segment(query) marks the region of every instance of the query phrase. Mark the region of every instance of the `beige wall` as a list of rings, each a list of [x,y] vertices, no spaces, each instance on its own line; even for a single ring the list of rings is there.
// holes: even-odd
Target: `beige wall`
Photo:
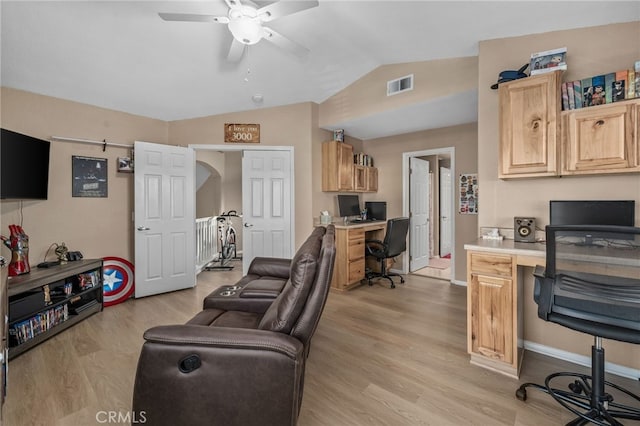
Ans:
[[[460,173],[477,173],[477,129],[475,123],[462,125],[364,141],[363,150],[374,157],[374,163],[379,170],[378,193],[365,194],[362,200],[377,201],[387,201],[387,217],[401,216],[403,212],[403,200],[402,161],[403,153],[451,147],[455,147],[455,170],[452,170],[452,182],[454,186]],[[466,255],[463,247],[465,243],[474,239],[477,235],[478,222],[477,215],[462,215],[455,213],[455,235],[454,242],[455,264],[455,280],[465,282],[466,278]],[[458,206],[457,197],[454,201],[454,207]]]
[[[513,228],[513,216],[530,216],[538,218],[540,228],[548,224],[548,200],[556,199],[636,199],[636,217],[640,219],[640,180],[637,174],[508,180],[498,180],[498,92],[490,89],[501,70],[518,68],[527,61],[530,53],[557,47],[567,47],[568,70],[564,74],[563,81],[570,81],[633,67],[634,61],[640,59],[640,22],[620,24],[486,41],[480,42],[479,78],[478,156],[480,187],[479,202],[482,207],[479,211],[479,226],[493,226]]]
[[[497,178],[498,164],[498,93],[489,88],[501,70],[518,68],[528,60],[530,53],[560,47],[567,47],[568,70],[564,73],[564,82],[629,68],[640,58],[640,22],[627,23],[486,41],[480,42],[479,82],[478,155],[480,226],[496,226],[513,228],[513,216],[530,216],[538,218],[540,228],[548,224],[548,200],[554,199],[636,199],[636,227],[640,216],[640,179],[637,174],[582,177],[545,178],[502,181]],[[592,337],[571,331],[566,328],[546,323],[537,318],[536,307],[532,299],[533,287],[531,269],[525,269],[525,322],[524,339],[575,353],[590,355]],[[606,345],[608,361],[640,369],[640,346],[608,341]]]
[[[477,89],[476,73],[478,57],[463,57],[419,62],[384,65],[375,69],[322,103],[319,110],[319,125],[323,127],[330,127],[335,124],[354,119],[372,115],[384,111],[392,110],[429,100]],[[403,77],[414,74],[414,89],[401,95],[387,96],[387,81]]]
[[[48,199],[44,201],[22,201],[22,212],[18,201],[2,201],[0,205],[1,215],[1,233],[6,236],[8,224],[19,223],[23,215],[23,227],[30,238],[30,263],[32,267],[43,260],[45,253],[52,243],[65,242],[69,250],[80,250],[87,259],[114,255],[133,261],[132,231],[133,193],[133,173],[117,173],[117,157],[128,157],[131,152],[127,149],[109,146],[104,153],[101,146],[55,141],[51,143]],[[7,88],[1,88],[1,127],[46,140],[53,136],[87,139],[123,144],[131,144],[136,140],[163,143],[167,142],[167,123],[156,120]],[[108,198],[73,198],[71,191],[71,155],[108,158]],[[10,255],[7,248],[2,248],[2,255]],[[53,260],[56,256],[50,256],[46,260]]]
[[[286,106],[262,109],[169,122],[169,143],[185,146],[192,144],[224,144],[224,123],[253,123],[260,124],[261,138],[261,144],[252,146],[294,146],[295,178],[295,225],[296,247],[300,245],[306,238],[312,227],[312,216],[313,194],[310,190],[314,178],[312,174],[314,170],[311,145],[316,133],[312,127],[317,106],[311,102]],[[225,203],[222,207],[226,209],[238,207]],[[227,193],[222,182],[222,192]]]

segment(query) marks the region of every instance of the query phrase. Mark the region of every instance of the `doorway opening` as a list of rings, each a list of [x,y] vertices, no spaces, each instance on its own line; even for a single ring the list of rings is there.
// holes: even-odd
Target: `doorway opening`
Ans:
[[[294,169],[294,149],[290,146],[260,146],[240,144],[232,145],[189,145],[196,153],[198,161],[207,162],[215,172],[208,179],[210,185],[206,191],[207,182],[197,194],[196,209],[199,216],[230,214],[234,212],[235,243],[235,252],[242,260],[243,273],[247,272],[252,259],[257,256],[291,257],[295,239],[294,192],[295,188]]]
[[[451,281],[455,275],[455,224],[454,217],[455,189],[452,181],[455,171],[455,149],[451,147],[403,153],[403,188],[404,214],[412,219],[409,235],[409,252],[404,261],[404,270],[413,274]],[[422,170],[415,174],[414,164],[425,164],[417,168]]]

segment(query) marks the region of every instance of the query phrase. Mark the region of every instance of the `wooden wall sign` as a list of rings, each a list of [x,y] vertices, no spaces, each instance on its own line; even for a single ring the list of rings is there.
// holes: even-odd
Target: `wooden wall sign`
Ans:
[[[225,123],[225,128],[224,143],[260,143],[260,124],[237,124]]]

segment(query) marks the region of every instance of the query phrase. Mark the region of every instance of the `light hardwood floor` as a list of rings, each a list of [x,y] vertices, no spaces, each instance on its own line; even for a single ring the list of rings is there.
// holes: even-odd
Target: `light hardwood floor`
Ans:
[[[546,395],[531,390],[526,404],[513,397],[519,381],[470,365],[466,349],[466,289],[443,281],[407,274],[405,283],[392,290],[386,285],[363,286],[346,293],[331,293],[321,321],[313,340],[305,380],[304,398],[299,421],[300,426],[379,425],[560,425],[573,418]],[[241,267],[229,272],[204,272],[200,274],[197,288],[134,300],[110,307],[20,356],[10,362],[8,396],[5,407],[4,424],[10,426],[35,425],[101,425],[95,417],[99,412],[114,411],[124,414],[130,410],[134,376],[144,330],[155,325],[185,322],[201,309],[202,299],[217,286],[234,283],[240,276]],[[528,352],[525,358],[521,381],[539,381],[548,373],[561,370],[585,371],[584,368]],[[640,393],[640,383],[610,375],[608,379]]]

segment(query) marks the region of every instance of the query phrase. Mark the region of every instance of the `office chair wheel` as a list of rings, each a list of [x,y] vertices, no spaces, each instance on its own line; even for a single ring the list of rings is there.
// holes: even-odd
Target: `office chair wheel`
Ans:
[[[526,389],[524,386],[520,386],[516,391],[515,395],[518,400],[522,401],[526,401],[527,397],[527,394]]]
[[[577,394],[582,394],[584,391],[584,386],[577,380],[573,381],[575,382],[569,384],[568,386],[571,391]]]
[[[401,275],[400,278],[400,283],[403,284],[405,283],[405,281],[403,277]]]

